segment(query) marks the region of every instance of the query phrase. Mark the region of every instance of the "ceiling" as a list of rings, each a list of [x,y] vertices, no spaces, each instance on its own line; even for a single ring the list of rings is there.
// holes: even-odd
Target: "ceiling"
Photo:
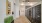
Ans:
[[[42,0],[29,0],[30,3],[28,3],[28,0],[19,0],[21,5],[22,1],[23,2],[25,6],[30,7],[34,5],[41,1],[42,1]],[[32,3],[33,5],[29,5]]]
[[[25,5],[28,6],[32,6],[38,3],[39,2],[28,2],[30,3],[26,2]]]
[[[29,6],[29,7],[34,5],[38,3],[39,2],[25,2],[27,3],[21,2],[20,5],[24,6],[22,5],[28,6]]]
[[[24,1],[28,2],[26,1],[33,2],[38,2],[42,1],[42,0],[18,0],[21,2],[26,2]]]
[[[42,1],[42,0],[27,0],[27,1],[34,2],[38,2]],[[26,0],[25,0],[25,1],[26,1]]]

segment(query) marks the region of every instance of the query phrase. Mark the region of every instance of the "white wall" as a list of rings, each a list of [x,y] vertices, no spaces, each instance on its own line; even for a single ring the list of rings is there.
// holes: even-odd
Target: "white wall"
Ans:
[[[14,1],[15,0],[11,1],[11,15],[13,16],[14,19],[14,14],[12,15],[12,12],[14,12]]]
[[[19,0],[15,0],[14,11],[14,19],[18,18],[19,16]]]
[[[4,23],[4,19],[6,15],[6,0],[0,0],[0,23]]]
[[[25,16],[25,5],[20,5],[20,14],[21,16]]]

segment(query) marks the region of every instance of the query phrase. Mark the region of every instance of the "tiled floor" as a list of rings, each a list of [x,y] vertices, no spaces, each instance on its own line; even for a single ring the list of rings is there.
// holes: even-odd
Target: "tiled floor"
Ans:
[[[20,16],[20,17],[14,20],[14,23],[32,23],[24,16]]]

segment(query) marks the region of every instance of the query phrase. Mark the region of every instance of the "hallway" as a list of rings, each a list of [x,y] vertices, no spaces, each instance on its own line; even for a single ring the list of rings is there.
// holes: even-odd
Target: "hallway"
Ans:
[[[42,23],[42,0],[0,0],[0,23]]]
[[[14,18],[14,23],[31,23],[27,18],[26,16],[20,16],[19,18],[15,19]]]

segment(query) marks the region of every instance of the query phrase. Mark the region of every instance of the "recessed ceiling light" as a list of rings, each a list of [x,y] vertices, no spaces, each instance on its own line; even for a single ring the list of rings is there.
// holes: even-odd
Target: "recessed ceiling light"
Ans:
[[[23,3],[19,4],[22,5],[26,5]]]
[[[30,3],[29,1],[28,3]]]
[[[32,3],[28,4],[32,6],[34,4]]]

